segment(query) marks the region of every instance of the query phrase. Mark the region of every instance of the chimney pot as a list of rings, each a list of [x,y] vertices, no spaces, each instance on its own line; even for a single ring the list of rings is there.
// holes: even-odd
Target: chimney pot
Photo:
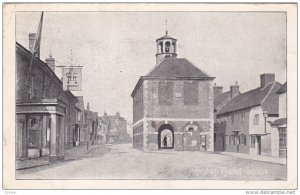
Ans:
[[[261,87],[265,87],[266,85],[275,81],[275,74],[273,73],[263,73],[265,74],[261,74],[260,77],[260,81],[261,81],[260,83]]]
[[[233,98],[240,94],[238,82],[236,80],[235,85],[232,85],[230,86],[231,98]]]
[[[49,58],[47,58],[45,59],[45,63],[49,66],[54,73],[55,73],[55,60],[56,59],[52,58],[52,55],[50,51]]]
[[[214,97],[216,97],[222,94],[223,92],[223,87],[221,86],[217,86],[215,82],[215,86],[213,87]]]

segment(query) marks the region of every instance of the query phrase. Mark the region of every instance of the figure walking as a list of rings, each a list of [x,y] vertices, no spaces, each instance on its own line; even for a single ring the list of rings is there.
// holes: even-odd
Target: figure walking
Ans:
[[[163,140],[163,144],[166,149],[167,146],[167,136],[164,136]]]

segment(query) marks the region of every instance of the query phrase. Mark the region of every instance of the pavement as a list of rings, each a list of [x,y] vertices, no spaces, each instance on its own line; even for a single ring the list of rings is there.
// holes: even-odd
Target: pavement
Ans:
[[[55,163],[65,162],[67,161],[78,160],[86,157],[90,155],[88,154],[92,152],[96,149],[100,147],[105,147],[102,145],[94,145],[90,146],[87,150],[87,146],[85,145],[81,145],[79,146],[70,148],[65,150],[65,156],[64,161],[61,161],[49,162],[49,157],[47,156],[42,157],[33,159],[20,160],[16,161],[16,170],[28,169],[42,166],[49,165]]]
[[[287,159],[285,158],[274,157],[261,155],[253,155],[241,153],[229,152],[219,152],[219,154],[221,154],[233,156],[244,159],[254,160],[256,161],[272,163],[286,165],[287,163]]]
[[[103,149],[97,148],[88,154],[88,156],[77,160],[70,161],[28,169],[18,170],[16,175],[17,179],[150,179],[154,180],[159,179],[203,180],[220,180],[238,180],[251,181],[256,180],[260,181],[265,180],[269,181],[278,180],[287,180],[287,165],[259,161],[251,159],[244,159],[236,156],[212,153],[207,153],[196,151],[185,151],[163,150],[152,152],[145,152],[132,148],[131,144],[121,144],[116,145],[107,146]]]

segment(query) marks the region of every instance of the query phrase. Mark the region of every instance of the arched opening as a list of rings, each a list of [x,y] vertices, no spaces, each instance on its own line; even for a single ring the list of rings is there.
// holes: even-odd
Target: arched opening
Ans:
[[[170,52],[170,42],[168,40],[165,44],[165,52]]]
[[[173,53],[176,53],[176,43],[174,41],[172,44],[173,49]]]
[[[159,49],[160,53],[163,53],[163,43],[161,42],[159,42]]]
[[[161,125],[158,131],[158,148],[161,149],[173,149],[174,147],[174,131],[172,126],[168,124],[165,124]]]

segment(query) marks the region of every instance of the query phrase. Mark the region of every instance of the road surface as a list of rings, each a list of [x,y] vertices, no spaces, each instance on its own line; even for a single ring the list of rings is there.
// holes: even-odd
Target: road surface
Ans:
[[[131,144],[121,144],[119,145],[111,145],[105,154],[96,150],[89,157],[79,160],[60,163],[40,167],[17,171],[17,179],[213,179],[236,180],[286,180],[286,166],[284,165],[249,160],[231,156],[212,153],[205,153],[197,151],[181,151],[165,150],[149,152],[145,152],[131,148]]]

